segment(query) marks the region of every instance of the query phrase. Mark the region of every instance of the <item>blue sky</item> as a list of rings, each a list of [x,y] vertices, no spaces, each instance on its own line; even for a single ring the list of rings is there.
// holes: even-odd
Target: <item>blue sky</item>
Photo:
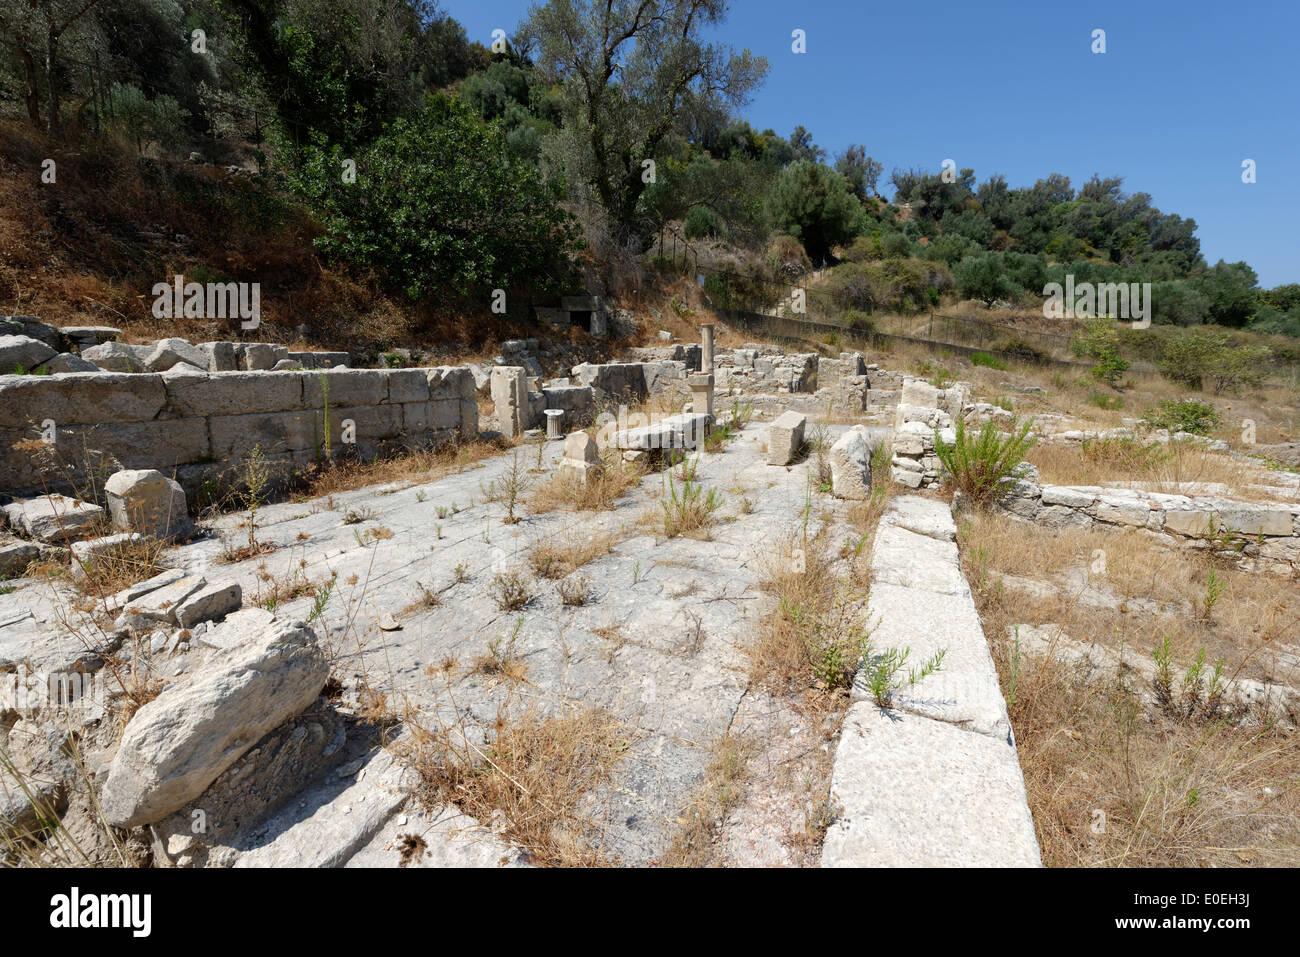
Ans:
[[[894,167],[918,166],[937,171],[945,158],[975,169],[979,181],[1000,172],[1016,187],[1058,171],[1078,187],[1094,173],[1123,176],[1127,192],[1146,191],[1160,209],[1195,219],[1206,260],[1248,261],[1266,288],[1300,278],[1300,1],[1212,2],[1205,0],[1033,0],[935,0],[882,4],[820,0],[734,0],[718,39],[769,58],[768,80],[742,114],[759,129],[771,127],[784,136],[801,123],[831,155],[856,141],[885,166],[883,181]],[[471,38],[488,44],[496,27],[512,32],[531,5],[525,0],[444,0],[443,8],[464,25]],[[792,53],[791,34],[797,27],[807,33],[807,53]],[[1106,53],[1091,53],[1093,29],[1106,30]],[[1242,183],[1242,160],[1256,161],[1257,183]]]

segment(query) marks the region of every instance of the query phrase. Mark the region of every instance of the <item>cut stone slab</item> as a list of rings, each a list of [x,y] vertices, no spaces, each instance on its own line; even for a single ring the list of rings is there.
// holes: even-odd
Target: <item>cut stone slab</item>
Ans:
[[[31,316],[0,316],[0,336],[8,335],[25,337],[38,340],[58,352],[61,340],[60,330],[52,325],[40,321],[39,317]]]
[[[109,613],[113,613],[148,594],[179,581],[188,576],[183,568],[168,569],[153,577],[125,588],[106,600],[106,606]]]
[[[125,531],[132,531],[159,540],[188,534],[193,527],[188,515],[185,493],[179,484],[156,470],[121,470],[110,476],[104,486],[114,526]]]
[[[235,862],[234,867],[303,867],[318,868],[342,866],[355,854],[363,849],[412,794],[419,780],[415,772],[394,759],[388,751],[381,750],[374,753],[357,773],[355,782],[341,791],[331,783],[308,792],[288,810],[277,815],[264,825],[264,830],[277,835],[273,840],[240,856]]]
[[[43,342],[25,335],[2,335],[0,339],[0,374],[6,375],[16,373],[19,369],[29,373],[57,354],[56,350]]]
[[[141,540],[141,536],[134,533],[120,533],[104,537],[76,542],[71,545],[71,574],[75,577],[84,577],[88,571],[87,566],[93,566],[97,557],[103,554]]]
[[[98,506],[56,494],[11,503],[2,508],[10,526],[21,531],[28,537],[44,543],[62,544],[65,539],[79,539],[104,518],[104,510]]]
[[[868,599],[868,619],[873,627],[871,646],[879,653],[907,649],[911,652],[903,671],[921,666],[943,650],[942,669],[893,694],[892,708],[937,719],[1011,744],[1013,738],[1005,703],[980,618],[969,595],[943,595],[892,584],[873,582]],[[872,700],[865,667],[858,671],[853,690],[853,700]]]
[[[1073,508],[1086,508],[1092,506],[1097,499],[1093,494],[1072,487],[1042,486],[1041,493],[1041,499],[1044,505],[1061,505]]]
[[[773,422],[768,431],[768,442],[767,461],[769,465],[784,466],[791,464],[798,455],[803,445],[807,418],[804,414],[792,410],[784,412]]]
[[[871,493],[871,480],[872,439],[865,426],[858,425],[848,430],[832,445],[828,457],[832,478],[832,493],[835,497],[848,500],[867,500]]]
[[[287,359],[289,350],[284,346],[266,343],[244,343],[241,349],[242,368],[247,371],[268,371],[274,368],[275,364],[283,359]]]
[[[951,542],[956,541],[956,526],[949,506],[940,500],[924,498],[919,496],[901,496],[892,499],[881,518],[881,524],[888,524],[942,541]]]
[[[271,730],[306,709],[316,699],[329,675],[329,665],[312,629],[305,622],[284,622],[272,627],[247,645],[216,656],[186,678],[169,686],[137,712],[128,724],[101,791],[101,806],[106,820],[115,827],[132,827],[156,822],[194,801],[221,774]]]
[[[201,622],[219,620],[240,609],[242,602],[242,590],[238,582],[214,585],[207,585],[187,597],[176,609],[177,623],[184,628],[190,628]]]
[[[664,418],[649,425],[615,432],[610,441],[618,449],[645,451],[672,449],[695,449],[702,443],[712,423],[712,416],[702,413],[684,413]]]
[[[145,631],[159,624],[170,625],[179,624],[176,617],[177,610],[186,599],[208,584],[202,576],[192,575],[150,592],[127,604],[117,622],[117,627],[130,627],[137,631]]]
[[[101,326],[65,326],[59,330],[68,341],[79,350],[83,350],[121,337],[121,330],[113,327]]]
[[[871,569],[873,586],[879,582],[909,587],[920,591],[951,595],[970,595],[969,588],[960,570],[956,544],[913,532],[895,525],[882,523],[878,530],[873,548]]]
[[[823,867],[1040,867],[1041,860],[1015,749],[1004,742],[926,718],[878,708],[861,701],[849,708],[835,757],[830,796],[843,810],[826,834],[822,856]]]

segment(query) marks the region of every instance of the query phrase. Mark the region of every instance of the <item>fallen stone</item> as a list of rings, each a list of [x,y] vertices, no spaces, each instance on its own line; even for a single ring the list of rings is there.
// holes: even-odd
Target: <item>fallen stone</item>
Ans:
[[[805,429],[807,420],[805,415],[792,410],[784,412],[773,422],[768,431],[767,463],[770,465],[783,466],[791,464],[801,451],[804,441]]]
[[[274,368],[275,364],[281,360],[288,358],[288,347],[267,343],[244,343],[241,349],[242,368],[247,371],[268,371]]]
[[[240,609],[242,602],[242,588],[237,582],[217,585],[206,585],[185,598],[176,609],[175,616],[178,624],[183,628],[191,628],[201,622],[219,620]]]
[[[71,545],[71,574],[80,579],[88,574],[99,556],[139,541],[141,536],[134,533],[125,532],[99,538],[75,542]]]
[[[155,470],[123,470],[111,475],[104,486],[113,523],[118,528],[161,540],[188,534],[193,528],[188,515],[186,497],[179,483]]]
[[[4,506],[3,510],[10,526],[21,531],[29,538],[45,543],[62,543],[66,539],[79,539],[104,519],[104,510],[96,505],[79,501],[59,494],[54,494],[15,502]]]
[[[156,822],[193,801],[225,770],[276,726],[302,712],[314,702],[328,677],[330,667],[311,627],[302,622],[281,622],[250,643],[214,657],[182,681],[170,685],[137,712],[128,723],[101,792],[101,807],[106,821],[116,827],[132,827]]]
[[[121,330],[113,327],[101,326],[65,326],[59,330],[70,344],[80,351],[120,338]]]
[[[0,375],[14,374],[20,370],[29,373],[57,354],[56,350],[36,339],[23,335],[0,335]]]
[[[167,570],[151,578],[128,587],[109,597],[105,602],[108,613],[114,613],[146,595],[179,581],[187,576],[184,569],[176,568]]]
[[[13,578],[21,576],[29,565],[39,557],[40,550],[38,546],[32,543],[16,540],[5,540],[0,542],[0,579]]]
[[[114,626],[120,628],[130,628],[138,633],[160,625],[179,625],[175,614],[184,601],[207,584],[203,576],[191,575],[158,589],[154,590],[127,604]]]
[[[41,365],[38,371],[43,373],[56,374],[63,374],[87,372],[97,372],[101,369],[93,363],[74,353],[63,353],[53,357]]]
[[[38,340],[57,352],[61,350],[61,339],[60,330],[52,325],[40,321],[39,317],[31,316],[0,316],[0,336],[19,336]]]
[[[110,341],[85,349],[81,354],[82,358],[89,360],[101,369],[113,372],[140,373],[145,371],[144,360],[150,351],[147,347],[139,347],[116,341]]]
[[[191,345],[188,341],[178,338],[166,338],[157,342],[144,361],[145,366],[149,371],[164,372],[182,362],[200,370],[207,370],[209,363],[209,354],[199,346]]]
[[[246,644],[254,640],[274,622],[274,613],[263,608],[251,607],[237,610],[227,615],[224,620],[205,631],[199,638],[200,642],[210,647],[226,650]]]

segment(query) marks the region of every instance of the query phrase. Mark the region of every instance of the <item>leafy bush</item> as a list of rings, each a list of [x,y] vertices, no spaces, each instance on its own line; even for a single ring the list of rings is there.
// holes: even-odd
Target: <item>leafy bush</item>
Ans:
[[[355,156],[356,182],[344,182],[344,155],[338,146],[327,152],[319,142],[300,151],[289,182],[322,217],[326,231],[315,243],[326,255],[364,269],[375,269],[414,300],[451,288],[461,293],[527,284],[541,291],[563,285],[579,243],[577,223],[559,207],[559,186],[544,183],[536,166],[512,155],[499,128],[487,126],[460,103],[437,96],[414,119],[399,119]]]
[[[774,182],[768,197],[768,213],[774,228],[800,240],[811,258],[819,264],[830,257],[832,247],[846,244],[855,236],[860,215],[860,206],[843,177],[824,165],[808,160],[799,160],[786,167]]]
[[[1227,330],[1207,326],[1190,329],[1166,340],[1159,364],[1160,373],[1172,381],[1200,390],[1209,380],[1215,394],[1261,384],[1268,376],[1267,360],[1273,355],[1268,347],[1247,345],[1238,347],[1231,347]]]
[[[1114,320],[1106,317],[1087,320],[1084,335],[1070,344],[1073,352],[1096,360],[1091,372],[1094,378],[1115,387],[1129,367],[1129,362],[1119,355],[1119,337]]]
[[[990,306],[998,300],[1015,298],[1025,291],[1013,281],[1007,273],[1000,254],[992,253],[979,256],[970,256],[960,262],[952,271],[959,294],[965,298],[979,300]]]
[[[1142,421],[1152,428],[1165,429],[1171,432],[1185,432],[1197,435],[1208,435],[1220,424],[1220,416],[1216,409],[1207,403],[1189,399],[1185,400],[1163,400],[1158,408],[1149,410],[1142,416]]]
[[[987,422],[977,435],[972,436],[961,419],[956,420],[954,444],[944,442],[936,429],[934,438],[936,454],[943,466],[951,476],[955,487],[978,504],[986,503],[999,493],[1004,483],[1023,460],[1025,453],[1037,443],[1029,434],[1034,420],[1021,424],[1013,417],[1009,434],[1001,433],[993,421]]]

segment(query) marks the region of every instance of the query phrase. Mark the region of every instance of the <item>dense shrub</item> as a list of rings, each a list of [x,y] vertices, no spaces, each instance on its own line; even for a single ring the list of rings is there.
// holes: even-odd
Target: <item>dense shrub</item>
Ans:
[[[1028,435],[1033,425],[1032,419],[1022,424],[1013,418],[1007,434],[1002,433],[993,421],[987,422],[977,434],[972,435],[967,429],[963,420],[958,418],[955,423],[955,441],[950,445],[943,441],[936,429],[934,441],[936,454],[945,470],[949,473],[956,489],[967,495],[977,504],[983,505],[995,497],[1008,481],[1026,453],[1037,441]]]
[[[1146,410],[1141,420],[1152,428],[1164,429],[1172,432],[1185,432],[1198,435],[1208,435],[1220,424],[1220,416],[1216,409],[1207,403],[1191,399],[1179,400],[1166,399],[1162,401],[1158,408]]]

